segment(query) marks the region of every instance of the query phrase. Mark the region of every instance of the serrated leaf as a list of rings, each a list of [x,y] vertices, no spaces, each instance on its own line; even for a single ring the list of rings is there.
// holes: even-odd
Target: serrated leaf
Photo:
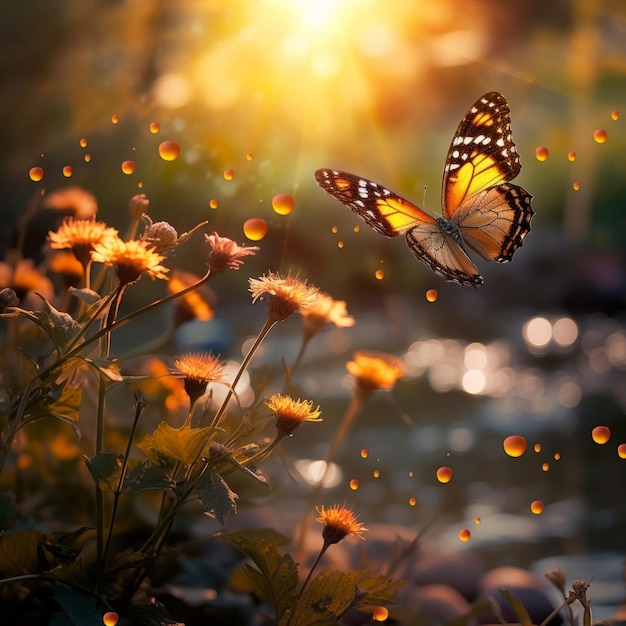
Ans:
[[[149,460],[130,458],[127,463],[125,479],[120,493],[125,494],[133,494],[151,490],[164,490],[169,488],[171,484],[162,467],[153,465]],[[102,453],[85,460],[92,476],[102,490],[111,493],[116,493],[118,489],[123,460],[123,456],[112,453]]]
[[[220,533],[216,535],[235,546],[254,562],[258,570],[248,566],[245,571],[255,584],[255,588],[268,600],[275,610],[276,620],[279,625],[286,624],[288,617],[297,597],[298,574],[296,565],[291,556],[287,554],[283,555],[278,551],[278,545],[283,545],[289,541],[281,534],[271,530],[240,529],[226,533]]]
[[[195,491],[201,501],[206,514],[216,519],[223,524],[225,518],[232,514],[236,513],[237,507],[236,501],[238,498],[237,494],[232,491],[224,479],[218,474],[210,470],[206,470],[195,484]]]
[[[150,457],[159,461],[164,460],[176,462],[180,461],[189,466],[206,454],[215,431],[209,427],[203,428],[192,428],[188,425],[178,428],[173,428],[165,422],[161,422],[153,434],[145,437],[138,447]]]

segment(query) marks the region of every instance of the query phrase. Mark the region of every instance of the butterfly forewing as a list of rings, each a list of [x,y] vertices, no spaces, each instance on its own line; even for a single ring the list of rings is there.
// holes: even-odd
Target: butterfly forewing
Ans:
[[[521,171],[521,163],[511,136],[510,111],[506,99],[498,92],[490,92],[478,99],[462,119],[451,143],[445,163],[442,191],[443,216],[451,218],[467,197],[496,185],[512,180]]]

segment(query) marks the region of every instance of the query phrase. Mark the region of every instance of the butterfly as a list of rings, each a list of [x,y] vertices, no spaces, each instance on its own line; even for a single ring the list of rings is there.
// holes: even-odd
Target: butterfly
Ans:
[[[389,238],[405,233],[408,246],[416,257],[446,281],[477,287],[483,283],[483,279],[467,252],[472,250],[485,259],[503,263],[509,262],[530,231],[530,222],[534,213],[531,207],[531,195],[522,188],[510,183],[521,171],[521,162],[511,135],[509,105],[499,92],[489,92],[475,102],[462,119],[452,140],[445,162],[442,189],[442,215],[434,216],[376,182],[345,172],[329,169],[320,169],[315,172],[315,178],[321,187],[363,219],[373,230]]]

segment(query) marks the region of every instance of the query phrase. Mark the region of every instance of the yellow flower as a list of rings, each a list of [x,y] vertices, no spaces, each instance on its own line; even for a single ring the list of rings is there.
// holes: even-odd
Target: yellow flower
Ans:
[[[204,234],[206,242],[211,249],[208,258],[208,264],[212,272],[216,273],[231,269],[237,270],[243,263],[242,259],[246,256],[253,255],[261,249],[257,246],[249,246],[251,247],[240,246],[229,238],[221,237],[215,232],[211,235]]]
[[[319,296],[319,289],[288,274],[284,279],[277,273],[269,272],[267,276],[263,276],[258,279],[249,279],[251,293],[254,302],[264,294],[269,294],[268,305],[270,316],[273,321],[282,321],[294,313],[312,305]]]
[[[218,358],[208,353],[190,353],[182,356],[174,362],[174,366],[178,373],[183,374],[185,390],[193,404],[197,399],[205,393],[207,385],[211,382],[223,382],[223,367]]]
[[[93,261],[114,267],[121,285],[125,286],[139,280],[144,273],[153,278],[166,279],[166,272],[169,270],[160,264],[164,260],[164,256],[156,253],[152,247],[148,247],[143,241],[133,240],[126,242],[119,238],[109,239],[106,243],[94,244],[94,249],[91,255]]]
[[[326,510],[323,505],[315,508],[321,516],[315,520],[325,525],[322,533],[324,540],[326,546],[339,542],[348,535],[352,535],[364,540],[363,532],[367,530],[350,509],[336,505]]]
[[[323,420],[319,417],[321,413],[319,406],[314,410],[312,410],[313,405],[312,401],[293,400],[290,395],[274,394],[266,402],[267,406],[275,413],[276,419],[276,427],[280,435],[285,436],[291,436],[296,428],[306,421],[319,422]]]
[[[300,311],[303,321],[305,335],[311,337],[317,333],[327,323],[331,323],[340,328],[352,327],[355,323],[354,318],[348,314],[345,301],[334,300],[332,297],[325,293],[321,293],[312,305]]]
[[[71,249],[84,268],[91,261],[91,254],[95,244],[106,245],[117,237],[118,231],[102,222],[97,222],[93,220],[76,220],[68,216],[63,222],[56,232],[49,231],[48,240],[52,249]]]
[[[33,310],[39,310],[42,305],[42,300],[34,294],[38,294],[50,302],[55,296],[53,283],[37,269],[32,259],[19,259],[11,263],[0,262],[0,289],[11,288],[21,303],[22,308]]]
[[[346,363],[346,368],[355,378],[358,391],[363,394],[368,394],[376,390],[389,390],[395,385],[396,381],[404,375],[404,370],[399,360],[392,355],[381,352],[375,352],[359,351],[354,354],[354,360]]]
[[[91,219],[95,217],[98,209],[97,202],[94,196],[87,191],[79,187],[73,186],[58,190],[46,196],[44,200],[44,208],[62,211],[70,211],[75,218],[82,219]]]

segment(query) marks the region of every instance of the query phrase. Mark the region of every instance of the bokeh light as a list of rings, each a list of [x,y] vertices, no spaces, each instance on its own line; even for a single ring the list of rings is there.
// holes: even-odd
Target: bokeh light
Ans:
[[[234,175],[234,170],[230,169],[226,169],[223,174],[224,179],[228,181],[229,181],[233,180],[235,173]]]
[[[542,513],[544,509],[544,505],[543,501],[539,500],[535,500],[530,504],[530,509],[533,514],[538,515]]]
[[[378,606],[373,609],[372,620],[375,622],[385,622],[389,616],[389,612],[387,608],[382,606]]]
[[[600,425],[593,428],[591,434],[594,442],[601,445],[606,444],[610,440],[611,434],[609,427]]]
[[[62,173],[65,178],[70,178],[73,174],[73,167],[69,165],[67,165],[62,168]]]
[[[436,474],[437,479],[440,483],[445,484],[449,483],[453,476],[453,472],[451,468],[447,466],[442,466],[437,469]]]
[[[275,195],[272,199],[272,207],[275,212],[279,215],[289,215],[293,210],[295,203],[293,196],[286,193]]]
[[[596,129],[593,134],[594,141],[599,144],[602,144],[606,142],[608,137],[607,131],[603,129]]]
[[[266,221],[261,218],[252,218],[245,221],[243,228],[244,235],[251,241],[260,241],[265,237],[268,231],[268,226]]]
[[[470,540],[471,536],[471,532],[469,529],[465,528],[461,530],[460,530],[458,535],[460,540],[463,542],[467,542]]]
[[[44,175],[44,169],[41,167],[32,167],[29,171],[29,176],[32,181],[37,182],[41,181],[43,179]]]
[[[541,146],[536,148],[535,153],[536,159],[541,162],[545,161],[548,159],[549,155],[549,151],[547,147]]]
[[[180,154],[181,150],[180,145],[176,142],[171,140],[167,140],[160,143],[158,150],[161,158],[166,161],[173,161],[177,159]]]
[[[516,458],[520,457],[526,452],[527,446],[527,442],[524,436],[518,435],[510,435],[504,439],[503,444],[503,448],[506,454],[511,457]]]
[[[121,165],[121,169],[124,174],[130,175],[134,173],[135,169],[135,162],[131,160],[124,160]]]
[[[425,293],[425,297],[428,302],[433,303],[437,301],[438,297],[438,293],[436,289],[428,289]]]

